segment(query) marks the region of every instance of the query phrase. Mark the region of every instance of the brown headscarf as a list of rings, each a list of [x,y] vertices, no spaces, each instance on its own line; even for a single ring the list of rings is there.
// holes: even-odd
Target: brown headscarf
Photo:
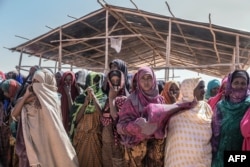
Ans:
[[[171,98],[170,98],[169,94],[169,90],[173,83],[174,84],[179,88],[179,84],[175,81],[169,81],[167,82],[166,82],[162,92],[161,93],[162,97],[163,96],[165,103],[166,104],[172,104]]]

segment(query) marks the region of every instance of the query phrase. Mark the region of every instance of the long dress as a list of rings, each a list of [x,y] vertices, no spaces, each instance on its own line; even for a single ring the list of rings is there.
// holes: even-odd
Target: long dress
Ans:
[[[211,167],[212,152],[212,148],[210,142],[212,136],[211,119],[212,112],[210,108],[207,103],[203,101],[204,102],[199,102],[199,104],[196,108],[185,111],[179,114],[175,115],[171,117],[168,125],[166,142],[165,155],[165,167],[183,167],[187,166],[198,167]]]
[[[101,135],[100,120],[99,122],[100,117],[100,113],[98,112],[94,112],[90,114],[84,114],[83,116],[77,125],[75,132],[75,134],[73,140],[73,144],[76,151],[77,156],[78,156],[80,167],[100,167],[102,166],[101,147]]]

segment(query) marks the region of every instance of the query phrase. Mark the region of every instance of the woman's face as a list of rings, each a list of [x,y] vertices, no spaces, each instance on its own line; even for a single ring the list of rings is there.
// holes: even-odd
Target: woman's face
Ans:
[[[151,75],[150,74],[146,74],[144,75],[139,79],[139,83],[142,90],[146,92],[151,90],[151,89],[153,85],[153,79]]]
[[[178,99],[180,93],[180,89],[179,88],[176,84],[172,84],[169,89],[169,94],[175,96],[176,99]]]
[[[212,98],[213,97],[218,93],[220,87],[218,86],[219,87],[215,87],[210,90],[210,94]]]
[[[72,76],[70,75],[68,75],[66,76],[64,81],[66,86],[68,86],[72,85]]]
[[[204,100],[205,90],[205,82],[201,80],[198,84],[196,88],[194,90],[194,98],[195,96],[198,101]]]
[[[248,85],[247,84],[247,80],[245,78],[241,77],[238,77],[233,79],[232,84],[231,84],[233,89],[246,89]]]
[[[111,84],[114,86],[119,86],[120,84],[120,78],[117,76],[112,76],[110,80]]]

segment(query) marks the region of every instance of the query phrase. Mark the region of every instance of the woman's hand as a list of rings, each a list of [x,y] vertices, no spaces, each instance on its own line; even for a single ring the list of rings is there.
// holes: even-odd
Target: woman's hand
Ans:
[[[33,89],[32,85],[28,85],[26,89],[26,91],[23,97],[24,99],[25,97],[25,103],[29,103],[35,100],[36,97],[33,91]]]
[[[64,90],[67,95],[71,95],[71,86],[65,85],[64,86]]]
[[[181,108],[184,109],[190,109],[194,107],[198,104],[197,98],[194,98],[194,100],[190,102],[184,102],[176,104]]]
[[[110,87],[109,94],[109,99],[115,99],[117,97],[119,89],[118,91],[116,90],[112,87]]]

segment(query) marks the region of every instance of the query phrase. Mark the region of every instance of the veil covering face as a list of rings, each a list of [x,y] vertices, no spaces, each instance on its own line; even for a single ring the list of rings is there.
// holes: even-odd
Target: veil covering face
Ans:
[[[22,110],[21,115],[21,126],[26,150],[28,159],[31,166],[35,165],[46,166],[53,166],[62,167],[67,166],[78,167],[78,162],[76,153],[71,143],[62,123],[61,106],[60,100],[58,96],[56,82],[55,78],[53,73],[46,69],[42,69],[35,72],[33,78],[39,82],[33,82],[32,84],[33,90],[40,104],[40,107],[38,107],[32,103],[25,104]],[[20,151],[20,147],[17,146],[17,152]]]

